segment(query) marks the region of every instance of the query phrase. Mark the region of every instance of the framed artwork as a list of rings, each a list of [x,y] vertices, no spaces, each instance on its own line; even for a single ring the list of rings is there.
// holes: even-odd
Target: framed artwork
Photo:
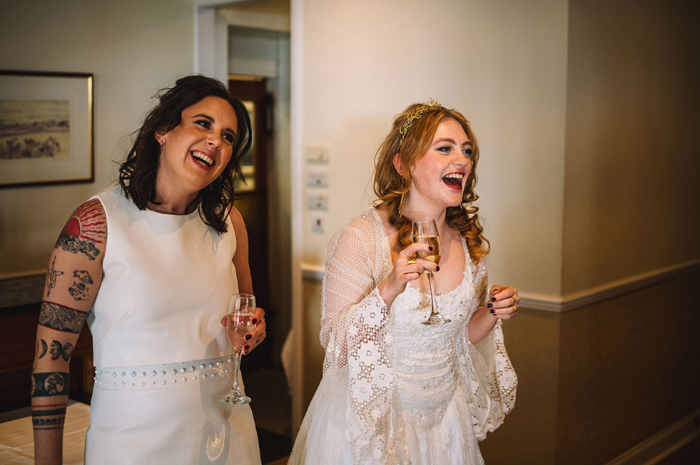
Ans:
[[[48,73],[0,70],[0,187],[11,187],[60,183],[89,182],[94,181],[93,126],[93,74]]]

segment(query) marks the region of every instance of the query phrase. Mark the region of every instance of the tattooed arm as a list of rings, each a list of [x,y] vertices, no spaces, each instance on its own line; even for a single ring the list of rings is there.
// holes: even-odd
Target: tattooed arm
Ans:
[[[69,362],[81,330],[97,294],[102,278],[102,266],[107,234],[105,213],[99,200],[94,199],[80,206],[72,215],[61,232],[51,255],[39,318],[36,341],[36,350],[32,375],[32,419],[34,431],[36,464],[62,464],[63,427],[69,390]]]

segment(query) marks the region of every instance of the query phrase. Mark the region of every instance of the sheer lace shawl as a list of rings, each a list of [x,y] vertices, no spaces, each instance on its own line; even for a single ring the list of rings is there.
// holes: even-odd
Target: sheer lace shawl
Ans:
[[[354,219],[337,233],[330,242],[327,256],[322,298],[321,343],[326,352],[323,378],[307,412],[297,438],[289,464],[303,463],[306,443],[324,439],[308,437],[317,409],[326,410],[334,427],[343,432],[356,464],[410,464],[404,432],[403,415],[393,372],[393,317],[376,288],[391,271],[393,266],[387,238],[380,216],[375,209],[369,209]],[[457,378],[469,404],[475,435],[479,439],[499,426],[514,404],[517,381],[503,344],[503,336],[500,321],[486,338],[477,344],[470,344],[465,333],[457,343]],[[473,279],[481,304],[486,296],[486,268],[482,262],[474,272]],[[342,448],[337,444],[325,444],[325,448]]]

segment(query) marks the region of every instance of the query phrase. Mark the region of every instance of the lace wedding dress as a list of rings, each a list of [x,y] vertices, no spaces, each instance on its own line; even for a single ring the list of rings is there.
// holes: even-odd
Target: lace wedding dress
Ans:
[[[420,324],[431,313],[429,296],[410,286],[387,308],[376,287],[393,269],[388,241],[381,218],[375,209],[370,209],[354,219],[337,233],[329,248],[323,288],[321,341],[326,351],[323,378],[305,416],[288,464],[405,464],[418,465],[441,464],[483,464],[477,441],[498,427],[515,403],[517,379],[505,349],[500,321],[482,341],[473,345],[467,339],[467,324],[476,309],[483,303],[487,293],[487,276],[483,262],[476,265],[467,258],[462,282],[453,290],[436,298],[442,315],[452,320],[451,324],[428,326]],[[463,241],[464,254],[469,255]]]

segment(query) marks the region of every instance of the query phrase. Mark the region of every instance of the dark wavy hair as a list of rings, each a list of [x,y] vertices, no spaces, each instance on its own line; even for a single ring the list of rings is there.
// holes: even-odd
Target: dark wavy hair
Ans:
[[[249,115],[242,102],[228,93],[227,89],[220,81],[200,75],[191,75],[178,79],[172,88],[161,90],[158,104],[147,115],[141,128],[136,131],[134,144],[119,169],[119,182],[127,198],[131,199],[141,211],[146,209],[148,202],[156,203],[156,179],[160,158],[160,146],[155,137],[157,131],[169,132],[180,124],[182,111],[210,96],[217,97],[227,101],[234,110],[237,120],[236,137],[233,144],[231,159],[219,177],[206,188],[201,190],[188,209],[197,208],[203,221],[220,233],[228,231],[226,221],[234,200],[234,175],[243,179],[240,163],[241,158],[248,152],[252,143],[252,133]]]
[[[450,118],[458,122],[464,130],[472,145],[472,168],[465,185],[461,206],[447,207],[446,222],[448,226],[459,231],[466,241],[471,259],[477,262],[487,255],[489,250],[489,242],[483,235],[483,229],[478,216],[478,208],[472,204],[480,197],[473,191],[477,182],[476,169],[479,158],[479,150],[477,140],[466,118],[456,110],[446,108],[440,105],[429,105],[425,109],[423,104],[412,104],[395,119],[391,131],[379,148],[375,158],[374,189],[377,199],[374,204],[376,208],[387,211],[390,224],[399,231],[398,239],[401,245],[406,246],[411,243],[411,221],[401,216],[399,210],[402,196],[409,191],[412,184],[410,169],[405,171],[406,178],[399,174],[393,164],[393,159],[396,154],[400,155],[401,166],[410,167],[426,153],[430,146],[440,121]],[[420,108],[421,116],[410,124],[402,142],[401,137],[401,128],[410,116]]]

